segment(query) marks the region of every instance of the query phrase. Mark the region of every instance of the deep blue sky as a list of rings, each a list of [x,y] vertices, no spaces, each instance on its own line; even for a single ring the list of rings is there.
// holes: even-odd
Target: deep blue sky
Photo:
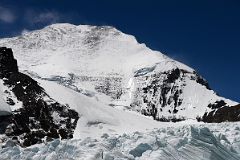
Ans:
[[[7,37],[17,35],[26,30],[34,30],[55,22],[66,22],[78,24],[111,25],[126,33],[134,35],[139,41],[144,43],[151,48],[159,51],[196,69],[203,77],[207,79],[213,89],[221,95],[240,102],[240,96],[239,92],[240,88],[240,0],[142,0],[87,0],[83,1],[79,0],[0,0],[0,37]]]

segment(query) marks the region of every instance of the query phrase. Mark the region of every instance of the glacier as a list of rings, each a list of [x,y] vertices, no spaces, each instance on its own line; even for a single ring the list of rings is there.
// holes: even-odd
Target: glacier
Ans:
[[[199,75],[194,69],[170,58],[160,52],[151,50],[144,44],[140,44],[134,36],[123,33],[115,28],[107,26],[74,25],[65,23],[49,25],[41,30],[29,32],[17,37],[0,39],[0,45],[12,48],[18,61],[19,67],[21,71],[34,77],[56,82],[88,96],[92,96],[106,104],[121,109],[134,111],[161,121],[176,121],[188,119],[195,119],[218,109],[211,107],[216,103],[224,100],[224,105],[217,105],[219,108],[225,106],[236,106],[238,103],[217,95],[209,86],[206,80]]]
[[[109,160],[123,160],[127,159],[132,160],[160,159],[165,160],[173,160],[177,159],[182,160],[223,160],[227,159],[232,160],[238,160],[240,157],[240,131],[239,122],[211,123],[202,123],[191,120],[176,123],[170,122],[158,122],[142,115],[131,112],[124,111],[102,104],[92,97],[88,97],[71,89],[51,81],[39,80],[39,84],[45,88],[47,93],[57,101],[66,103],[73,107],[80,115],[80,119],[72,140],[64,140],[56,139],[51,142],[47,142],[42,144],[38,144],[25,148],[13,145],[13,146],[0,144],[0,159],[10,159],[14,160],[21,159],[31,159],[62,160],[66,159],[79,160],[98,160],[102,159]]]
[[[38,144],[27,148],[23,148],[16,146],[4,148],[0,150],[0,158],[5,159],[20,160],[18,159],[53,160],[63,160],[67,159],[76,160],[99,160],[103,159],[108,160],[153,160],[227,160],[225,159],[234,160],[238,160],[240,157],[240,139],[238,135],[240,134],[239,123],[228,123],[205,125],[207,124],[196,124],[190,127],[189,125],[184,125],[177,127],[164,127],[145,132],[136,132],[129,134],[124,134],[116,136],[109,136],[108,134],[104,134],[101,138],[96,139],[94,138],[90,138],[67,140],[60,141],[59,139],[55,139],[55,140],[46,144]]]
[[[55,139],[51,141],[26,147],[20,147],[11,140],[0,142],[0,159],[25,160],[29,159],[50,160],[66,159],[77,160],[96,160],[100,159],[111,160],[121,160],[125,159],[136,160],[160,159],[165,160],[240,160],[240,131],[239,122],[226,122],[232,118],[219,119],[212,118],[210,122],[225,122],[219,123],[206,123],[197,121],[204,115],[208,116],[226,107],[231,108],[239,103],[217,95],[210,87],[206,80],[193,69],[157,51],[153,51],[144,44],[138,43],[134,36],[125,34],[113,27],[107,26],[74,25],[63,23],[48,26],[40,30],[32,31],[16,37],[0,39],[0,46],[5,46],[13,49],[14,55],[18,61],[19,70],[33,78],[44,90],[48,97],[57,102],[76,111],[79,117],[72,139],[68,140]],[[5,102],[5,95],[3,91],[0,95],[0,116],[2,110],[8,114],[22,106],[20,102],[10,108]],[[58,121],[58,115],[52,115],[54,120]],[[0,83],[0,89],[5,90],[4,86]],[[16,102],[16,97],[11,95]]]

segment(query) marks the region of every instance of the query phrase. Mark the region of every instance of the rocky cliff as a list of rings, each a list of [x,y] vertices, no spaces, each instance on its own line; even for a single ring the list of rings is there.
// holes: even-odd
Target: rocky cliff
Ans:
[[[73,133],[79,118],[78,113],[68,107],[68,106],[60,104],[56,101],[50,97],[48,95],[41,86],[39,86],[37,82],[29,76],[18,71],[17,61],[14,59],[12,50],[10,48],[2,47],[0,49],[0,78],[4,86],[3,90],[5,97],[0,98],[4,98],[12,110],[12,114],[7,116],[0,116],[0,122],[1,134],[6,135],[1,138],[1,141],[13,140],[16,143],[23,146],[29,146],[33,144],[40,143],[46,141],[50,141],[55,138],[68,139],[73,137]]]

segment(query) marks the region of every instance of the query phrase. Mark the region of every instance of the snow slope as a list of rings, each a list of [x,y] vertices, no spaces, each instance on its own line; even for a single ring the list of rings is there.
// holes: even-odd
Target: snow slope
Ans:
[[[124,34],[112,27],[104,26],[100,27],[94,26],[63,24],[54,24],[41,30],[30,32],[18,37],[0,39],[0,45],[12,48],[20,66],[20,70],[34,77],[50,97],[62,104],[67,104],[71,108],[77,111],[80,117],[72,140],[56,140],[24,148],[17,146],[10,140],[5,144],[0,143],[0,159],[52,159],[75,159],[92,160],[103,159],[108,160],[119,159],[128,159],[145,160],[150,159],[177,160],[240,160],[240,136],[239,122],[233,123],[210,124],[196,123],[196,117],[212,110],[209,105],[222,100],[228,105],[234,105],[238,103],[218,96],[214,91],[210,89],[206,81],[191,68],[183,64],[173,60],[159,52],[150,50],[143,44],[139,44],[133,36]],[[2,92],[0,92],[0,114],[10,113],[17,108],[10,108],[5,102]],[[175,119],[189,119],[178,123],[153,121],[153,119],[166,120],[166,118]],[[4,89],[1,81],[0,90]],[[52,118],[57,119],[57,114]]]
[[[240,133],[239,122],[230,123],[212,124],[197,123],[196,121],[185,121],[177,123],[167,122],[157,122],[148,117],[132,112],[123,111],[106,105],[98,101],[93,97],[88,97],[78,92],[51,81],[43,80],[35,78],[51,97],[61,103],[66,103],[78,112],[80,117],[72,140],[63,140],[55,139],[54,141],[41,144],[37,144],[26,148],[22,148],[13,144],[11,140],[4,144],[0,143],[0,159],[23,160],[63,160],[67,159],[76,160],[98,160],[102,159],[109,160],[150,160],[211,160],[236,160],[240,159]]]
[[[106,26],[73,25],[64,23],[62,24],[53,24],[42,29],[30,32],[17,37],[0,39],[0,45],[12,48],[18,61],[21,70],[35,77],[52,81],[59,83],[85,95],[98,99],[104,103],[121,109],[135,111],[152,117],[158,120],[177,119],[194,119],[198,116],[202,116],[206,112],[210,112],[209,104],[213,104],[221,100],[225,101],[227,105],[232,106],[237,104],[236,102],[217,96],[215,92],[208,88],[208,83],[191,68],[166,56],[159,52],[151,50],[143,44],[139,44],[133,36],[125,34],[112,27]]]
[[[156,63],[164,62],[165,69],[168,69],[177,66],[183,69],[192,70],[192,69],[182,64],[172,60],[159,52],[152,51],[143,44],[139,44],[133,36],[127,35],[119,31],[112,27],[105,26],[101,27],[82,25],[77,26],[69,24],[54,24],[43,29],[24,34],[23,36],[16,37],[8,39],[2,39],[0,44],[13,48],[16,57],[19,61],[19,64],[22,70],[29,70],[35,72],[42,77],[48,77],[54,75],[65,76],[69,73],[92,76],[106,75],[118,73],[119,74],[132,74],[132,70],[153,65]],[[53,72],[46,72],[45,69],[52,71]]]
[[[145,131],[149,129],[157,128],[168,125],[174,125],[172,124],[165,124],[167,123],[153,121],[152,118],[148,118],[142,115],[138,114],[134,114],[134,112],[126,112],[106,105],[94,99],[81,94],[61,85],[49,81],[36,79],[49,95],[53,98],[59,102],[63,104],[68,104],[72,109],[76,110],[79,114],[80,118],[78,121],[77,127],[74,134],[74,138],[83,138],[90,137],[94,138],[101,137],[105,133],[116,135],[125,133],[129,133],[137,131]]]

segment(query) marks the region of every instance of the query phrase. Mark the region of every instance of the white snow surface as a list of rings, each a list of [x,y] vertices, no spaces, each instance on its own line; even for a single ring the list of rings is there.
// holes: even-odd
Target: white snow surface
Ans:
[[[129,133],[137,131],[145,131],[149,129],[159,128],[160,127],[173,124],[174,123],[168,123],[170,124],[155,121],[150,118],[144,116],[133,112],[122,111],[104,104],[98,101],[94,98],[91,98],[74,91],[66,87],[60,85],[53,82],[37,79],[36,79],[40,84],[52,98],[63,104],[68,104],[72,109],[76,110],[79,114],[80,118],[78,121],[77,127],[74,134],[74,138],[83,138],[90,137],[94,138],[101,137],[105,133],[112,135],[116,135],[125,133]]]
[[[3,82],[4,81],[0,80],[0,116],[10,115],[11,114],[11,110],[10,106],[6,103],[4,97],[5,99],[5,96],[3,92],[4,92]]]
[[[101,27],[82,25],[77,26],[69,24],[53,24],[41,30],[30,32],[18,37],[4,39],[0,40],[0,45],[12,48],[15,56],[18,60],[21,70],[33,71],[43,78],[55,75],[68,76],[68,73],[73,73],[78,75],[101,76],[118,73],[118,74],[131,75],[134,70],[145,67],[154,65],[158,63],[165,67],[161,70],[177,67],[188,70],[192,70],[192,69],[167,57],[159,52],[153,51],[146,47],[145,44],[139,44],[133,36],[125,34],[112,27],[105,26]],[[50,72],[46,72],[47,69]]]
[[[102,137],[97,139],[93,138],[75,139],[62,141],[58,139],[45,144],[38,144],[27,148],[23,148],[16,146],[4,148],[0,150],[0,159],[5,160],[11,159],[12,160],[81,160],[102,160],[100,159],[109,160],[240,160],[240,134],[239,123],[223,123],[219,124],[204,124],[184,125],[176,127],[164,127],[146,132],[136,132],[128,134],[124,134],[117,136],[110,136],[105,133]]]
[[[24,148],[17,146],[11,146],[11,140],[6,144],[4,149],[4,144],[0,144],[0,159],[7,160],[7,159],[16,160],[98,160],[102,159],[109,160],[227,160],[236,160],[240,159],[240,122],[231,123],[209,124],[200,123],[190,120],[178,123],[162,122],[158,122],[144,116],[131,112],[127,112],[114,108],[108,106],[98,101],[93,97],[91,98],[83,95],[68,88],[55,83],[44,80],[36,79],[46,90],[49,95],[61,103],[66,103],[74,109],[81,115],[74,135],[74,139],[70,140],[61,140],[57,139],[51,142],[41,144],[37,144],[30,147]]]
[[[190,73],[194,72],[193,69],[166,56],[160,52],[151,50],[144,44],[138,43],[135,37],[121,32],[113,27],[105,26],[74,25],[65,23],[49,25],[41,30],[29,32],[17,37],[0,39],[0,46],[4,46],[12,48],[16,59],[17,59],[20,70],[33,76],[54,81],[68,87],[90,96],[94,96],[106,104],[111,104],[120,109],[135,110],[129,107],[134,100],[134,94],[138,88],[138,82],[141,86],[144,82],[139,83],[134,75],[137,71],[142,70],[140,74],[145,74],[150,75],[172,70],[176,68],[182,69]],[[214,103],[219,100],[224,100],[230,106],[238,104],[236,102],[217,96],[214,91],[208,90],[189,78],[183,86],[183,92],[182,96],[183,102],[179,108],[179,112],[175,115],[178,117],[184,117],[188,119],[196,118],[196,116],[204,114],[209,103]],[[117,100],[112,98],[96,90],[96,87],[102,86],[105,82],[105,86],[111,86],[115,93],[121,90],[122,96]],[[166,116],[173,107],[165,106],[165,110],[160,113]],[[109,78],[115,79],[108,82]],[[184,82],[179,82],[180,86]],[[188,114],[190,112],[195,114]],[[140,108],[144,106],[144,103]]]
[[[124,111],[105,105],[98,101],[93,97],[91,98],[56,83],[44,80],[36,79],[50,96],[61,103],[66,103],[78,112],[80,116],[77,127],[74,134],[74,139],[70,140],[61,140],[57,139],[51,142],[41,144],[37,144],[30,147],[24,148],[12,145],[11,141],[8,141],[7,144],[0,144],[0,159],[3,160],[81,160],[98,160],[102,159],[109,160],[194,160],[238,160],[240,157],[240,122],[231,123],[211,124],[198,123],[190,120],[178,123],[162,122],[155,121],[150,118],[131,112]]]
[[[193,69],[183,64],[169,58],[159,52],[150,50],[143,44],[139,44],[133,36],[127,35],[119,31],[112,27],[101,27],[82,25],[77,26],[68,24],[56,24],[47,27],[41,30],[30,32],[18,37],[3,39],[0,40],[0,45],[13,48],[14,54],[20,66],[20,70],[35,76],[35,78],[51,97],[60,103],[67,104],[78,112],[80,117],[72,140],[61,140],[57,139],[51,142],[41,144],[37,144],[30,147],[24,148],[17,146],[12,146],[11,140],[5,144],[0,143],[0,159],[3,160],[75,160],[97,160],[101,159],[110,160],[186,160],[240,160],[240,122],[232,123],[210,124],[198,123],[194,120],[190,120],[178,123],[155,122],[151,117],[147,117],[132,111],[117,109],[130,104],[137,85],[133,73],[139,69],[146,68],[143,74],[162,72],[177,68],[193,72]],[[212,90],[208,90],[203,86],[188,79],[183,90],[184,101],[182,103],[189,109],[178,112],[182,115],[186,116],[190,119],[205,112],[206,108],[200,107],[223,98],[217,96]],[[123,78],[122,85],[126,92],[118,101],[114,101],[109,97],[96,91],[93,84],[103,77]],[[77,78],[70,87],[68,85],[71,81],[71,74],[74,74]],[[61,82],[56,83],[53,79],[62,76]],[[233,105],[238,103],[226,100],[227,103]],[[111,107],[108,103],[113,103],[118,107]],[[5,104],[1,99],[2,95],[0,95],[0,104]],[[2,89],[2,83],[0,83],[0,89]],[[11,111],[10,106],[7,111]]]

